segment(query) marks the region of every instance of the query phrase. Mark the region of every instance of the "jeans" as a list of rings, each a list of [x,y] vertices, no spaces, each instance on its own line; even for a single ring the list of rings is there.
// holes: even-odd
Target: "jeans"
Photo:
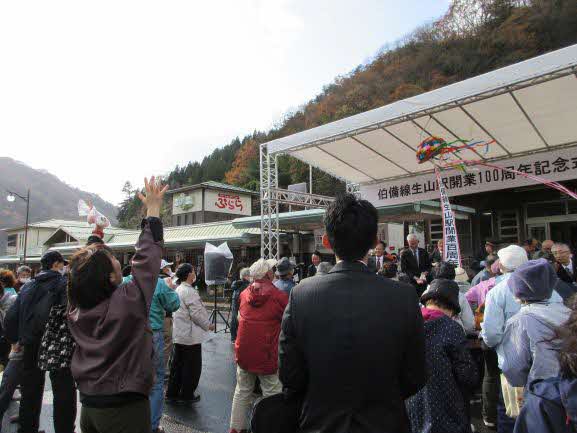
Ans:
[[[9,360],[3,373],[2,380],[0,386],[0,424],[5,412],[8,408],[12,400],[13,395],[17,387],[20,383],[23,364],[21,360],[13,359],[15,360]]]
[[[248,421],[247,414],[253,402],[253,393],[257,377],[259,378],[264,398],[282,392],[282,385],[277,374],[269,375],[257,375],[246,371],[237,366],[237,382],[233,398],[232,409],[230,424],[230,429],[236,429],[237,431],[246,430],[248,427]]]
[[[193,399],[200,379],[202,368],[202,351],[201,344],[193,345],[188,345],[174,344],[170,375],[169,381],[165,398],[174,400],[178,399],[187,401]]]
[[[153,366],[155,373],[155,380],[149,396],[150,403],[151,421],[152,431],[156,430],[159,426],[160,420],[162,416],[164,399],[164,377],[165,373],[164,354],[164,345],[163,330],[153,332],[153,343],[154,353]]]
[[[238,319],[239,299],[240,293],[235,290],[232,297],[231,304],[230,324],[231,340],[233,343],[236,339],[238,328]]]
[[[164,322],[164,357],[165,373],[170,372],[170,365],[169,365],[172,354],[173,346],[172,338],[173,322],[173,317],[165,317]]]
[[[143,399],[119,407],[103,408],[91,408],[83,406],[81,410],[80,425],[82,433],[147,433],[151,431],[150,422],[150,404],[148,399]]]
[[[482,413],[483,419],[489,422],[496,423],[497,421],[497,405],[499,400],[499,396],[501,392],[500,371],[498,365],[497,355],[494,349],[488,348],[484,348],[483,352],[484,364],[484,375],[482,387]]]

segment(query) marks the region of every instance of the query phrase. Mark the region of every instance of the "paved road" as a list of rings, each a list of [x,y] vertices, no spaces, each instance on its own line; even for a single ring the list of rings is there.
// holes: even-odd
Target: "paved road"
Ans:
[[[230,342],[230,334],[212,334],[210,339],[203,345],[203,369],[198,391],[201,395],[201,401],[192,406],[165,406],[165,414],[162,423],[168,433],[227,433],[232,400],[235,384],[235,372],[233,348]],[[45,429],[47,433],[53,433],[52,416],[52,393],[50,389],[50,382],[47,378],[41,421],[41,428]],[[475,403],[472,408],[474,418],[473,421],[477,428],[477,432],[487,433],[490,431],[481,426],[480,413],[480,403]],[[9,433],[17,432],[15,426],[9,426],[6,421],[10,415],[17,413],[17,404],[14,403],[5,417],[2,432]]]

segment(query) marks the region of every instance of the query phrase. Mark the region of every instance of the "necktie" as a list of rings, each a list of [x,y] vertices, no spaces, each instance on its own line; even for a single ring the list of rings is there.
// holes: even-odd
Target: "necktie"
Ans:
[[[413,250],[414,255],[417,262],[418,267],[419,265],[419,261],[418,250]]]

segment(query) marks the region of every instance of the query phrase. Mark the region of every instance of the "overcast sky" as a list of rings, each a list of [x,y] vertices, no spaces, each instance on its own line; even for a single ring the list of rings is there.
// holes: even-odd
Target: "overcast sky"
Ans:
[[[40,1],[4,1],[0,5],[0,156],[11,156],[35,168],[48,170],[73,186],[96,193],[116,204],[122,199],[121,189],[126,179],[140,186],[144,175],[165,173],[192,160],[200,160],[214,149],[256,129],[267,130],[286,113],[311,99],[335,78],[368,61],[384,44],[396,41],[419,25],[441,16],[449,0],[289,0],[135,1],[119,0],[98,2],[46,0]]]

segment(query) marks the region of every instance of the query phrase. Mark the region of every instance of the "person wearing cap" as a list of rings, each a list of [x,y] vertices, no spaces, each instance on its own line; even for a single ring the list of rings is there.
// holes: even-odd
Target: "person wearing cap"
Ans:
[[[288,297],[286,293],[276,288],[272,283],[273,275],[272,261],[260,259],[250,266],[250,275],[253,281],[240,295],[239,322],[237,337],[235,343],[235,357],[237,365],[237,382],[233,399],[230,423],[230,433],[236,433],[247,430],[248,426],[247,414],[252,403],[256,378],[259,378],[264,397],[280,393],[283,389],[278,376],[278,346],[282,315],[288,302]]]
[[[31,268],[25,265],[22,265],[17,268],[16,276],[17,280],[15,285],[14,287],[17,293],[18,292],[19,292],[22,286],[31,280],[32,272]]]
[[[296,285],[293,279],[294,271],[294,266],[288,257],[283,257],[285,258],[281,258],[277,264],[275,274],[278,278],[274,283],[275,287],[289,295],[293,287]]]
[[[459,298],[459,287],[455,281],[440,278],[432,281],[429,288],[421,297],[421,302],[424,306],[421,310],[424,322],[427,373],[428,379],[426,385],[417,393],[406,401],[406,405],[412,432],[470,432],[470,424],[468,395],[478,381],[477,368],[466,346],[466,335],[454,319],[460,313]]]
[[[54,306],[67,304],[67,280],[63,274],[64,268],[68,263],[58,251],[48,251],[41,258],[42,270],[35,278],[25,285],[7,314],[5,321],[5,331],[7,339],[14,344],[14,351],[22,354],[21,367],[18,380],[14,377],[14,382],[21,384],[21,399],[19,411],[20,431],[34,433],[38,432],[44,390],[45,374],[38,366],[38,356],[41,340],[47,324],[51,308]],[[76,390],[70,368],[63,368],[49,372],[54,396],[54,428],[57,433],[74,433],[76,414]]]
[[[563,304],[549,301],[558,279],[553,269],[545,259],[539,259],[530,261],[518,267],[508,280],[507,285],[521,305],[520,311],[507,322],[501,345],[502,364],[501,369],[510,384],[515,387],[524,387],[537,379],[544,379],[557,376],[559,371],[559,365],[558,356],[560,348],[560,342],[557,338],[556,329],[569,319],[571,310]]]
[[[515,298],[507,283],[517,268],[528,262],[527,254],[524,248],[517,245],[510,245],[498,251],[500,271],[504,274],[499,282],[486,294],[484,316],[480,335],[488,349],[492,349],[496,352],[489,350],[485,353],[486,357],[490,357],[491,372],[500,375],[503,363],[502,349],[501,345],[507,321],[520,311],[520,304]],[[497,416],[501,419],[501,424],[511,424],[511,430],[514,420],[505,416],[503,406],[500,401],[496,405]],[[563,303],[562,299],[555,290],[549,301]],[[491,419],[486,422],[493,423],[495,419]],[[501,380],[495,377],[496,382]]]
[[[497,245],[491,240],[486,240],[484,246],[480,248],[479,252],[475,255],[475,259],[471,266],[471,267],[476,273],[482,270],[484,266],[484,262],[487,256],[494,255],[496,250]]]
[[[475,320],[473,312],[465,296],[465,294],[461,289],[460,284],[456,279],[457,275],[456,273],[457,269],[463,269],[461,268],[456,268],[452,263],[443,261],[438,264],[438,266],[432,270],[433,279],[445,279],[457,282],[459,289],[458,298],[460,310],[458,314],[454,318],[463,328],[466,333],[473,333],[475,330]],[[424,293],[426,293],[430,290],[430,286],[429,286]]]

